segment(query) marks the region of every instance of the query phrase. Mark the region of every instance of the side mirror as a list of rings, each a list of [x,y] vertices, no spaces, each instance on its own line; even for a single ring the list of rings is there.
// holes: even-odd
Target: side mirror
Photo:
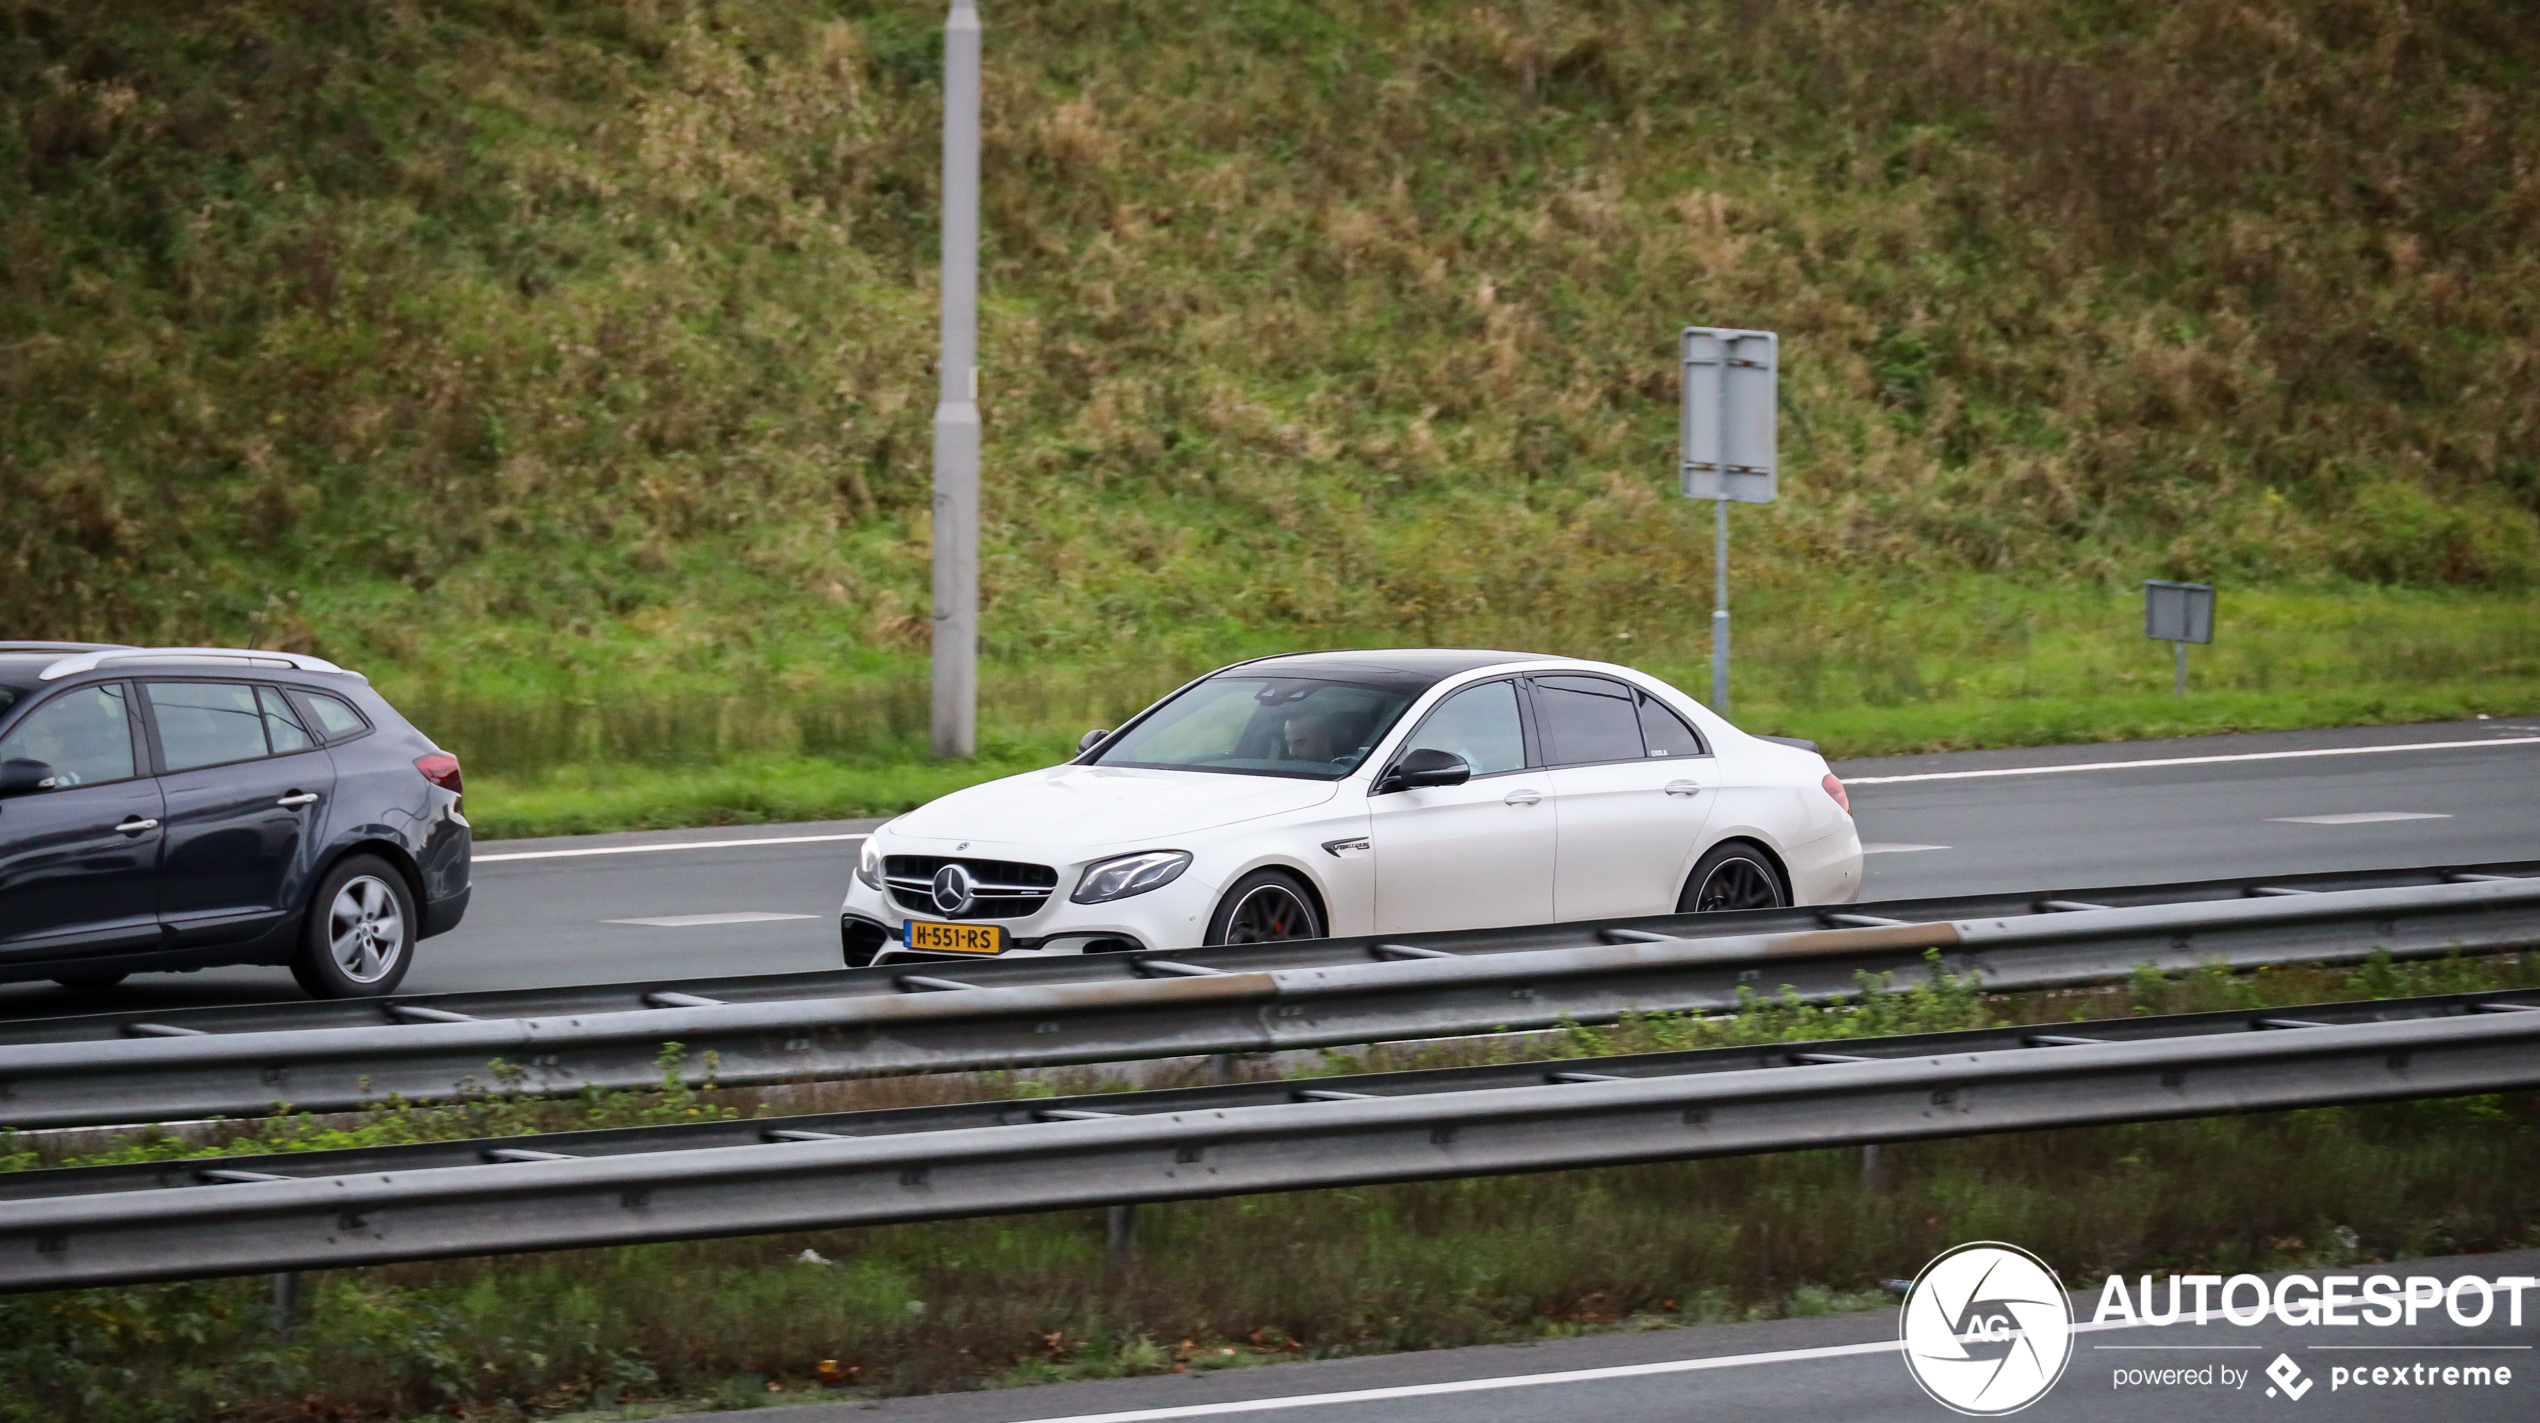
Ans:
[[[1091,750],[1111,733],[1106,729],[1095,729],[1085,732],[1077,744],[1077,754],[1081,755]]]
[[[1376,787],[1378,793],[1417,788],[1461,785],[1470,779],[1470,767],[1462,758],[1436,748],[1418,748],[1404,755]]]
[[[21,795],[54,788],[55,771],[47,762],[26,758],[12,758],[0,763],[0,797]]]

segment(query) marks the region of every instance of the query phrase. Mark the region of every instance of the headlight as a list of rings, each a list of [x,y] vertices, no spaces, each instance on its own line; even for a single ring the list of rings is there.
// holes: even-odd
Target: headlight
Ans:
[[[1073,902],[1089,904],[1116,900],[1154,890],[1175,880],[1192,862],[1191,853],[1179,851],[1150,851],[1111,859],[1089,865],[1072,897]]]
[[[868,835],[863,843],[856,871],[856,877],[867,887],[877,891],[884,889],[882,873],[882,857],[877,837]]]

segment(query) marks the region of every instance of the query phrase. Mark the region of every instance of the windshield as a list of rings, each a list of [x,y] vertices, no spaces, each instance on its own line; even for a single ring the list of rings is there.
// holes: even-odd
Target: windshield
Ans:
[[[1366,685],[1306,678],[1218,677],[1200,683],[1138,723],[1097,756],[1093,764],[1336,780],[1356,769],[1410,703],[1411,693]]]
[[[0,685],[0,716],[5,716],[8,710],[23,694],[21,689],[5,685]]]

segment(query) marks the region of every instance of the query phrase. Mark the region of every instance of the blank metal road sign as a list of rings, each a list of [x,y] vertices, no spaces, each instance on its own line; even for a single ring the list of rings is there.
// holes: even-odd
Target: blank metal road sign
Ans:
[[[2210,644],[2213,640],[2215,591],[2211,585],[2150,580],[2145,583],[2145,629],[2147,638],[2186,643]]]
[[[1688,326],[1681,334],[1683,389],[1681,471],[1685,497],[1759,503],[1773,502],[1777,492],[1777,453],[1776,418],[1778,337],[1772,332]]]

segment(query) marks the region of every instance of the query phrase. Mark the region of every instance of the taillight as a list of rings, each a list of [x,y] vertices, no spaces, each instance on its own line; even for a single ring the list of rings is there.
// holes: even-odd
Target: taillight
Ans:
[[[1848,816],[1851,812],[1847,791],[1838,778],[1830,773],[1823,778],[1822,787],[1826,793]]]
[[[464,792],[459,759],[447,752],[435,752],[416,759],[414,763],[419,772],[432,784],[456,794]]]

